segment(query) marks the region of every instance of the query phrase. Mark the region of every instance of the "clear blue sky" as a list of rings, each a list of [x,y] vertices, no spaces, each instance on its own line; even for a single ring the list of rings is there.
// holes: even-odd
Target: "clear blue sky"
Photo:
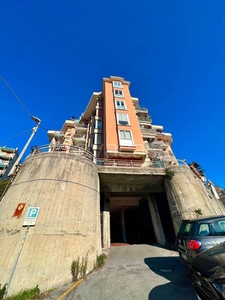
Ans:
[[[65,120],[73,115],[78,118],[86,106],[93,92],[101,90],[102,78],[112,75],[120,76],[131,82],[131,95],[139,98],[141,106],[148,108],[154,124],[165,126],[163,131],[173,133],[173,150],[177,158],[198,162],[206,172],[207,177],[221,187],[225,188],[225,160],[224,156],[225,142],[224,128],[225,96],[224,84],[225,72],[225,0],[156,0],[141,1],[127,0],[101,1],[48,0],[44,1],[36,0],[8,0],[0,2],[0,73],[31,113],[41,119],[43,128],[39,129],[30,146],[48,144],[47,130],[60,130]],[[36,124],[30,119],[29,115],[1,81],[0,85],[1,109],[0,146],[17,147],[21,151],[32,131],[27,132],[15,138],[10,138],[32,128]]]

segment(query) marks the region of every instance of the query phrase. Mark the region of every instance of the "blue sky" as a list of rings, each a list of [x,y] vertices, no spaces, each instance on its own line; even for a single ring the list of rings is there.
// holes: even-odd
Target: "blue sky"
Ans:
[[[120,76],[131,82],[131,95],[138,98],[142,107],[147,107],[154,124],[165,126],[163,131],[173,133],[173,150],[177,158],[184,159],[188,162],[197,161],[206,171],[207,178],[225,189],[225,161],[224,156],[225,140],[223,131],[225,127],[224,81],[225,75],[225,1],[221,0],[176,0],[138,1],[130,0],[98,1],[50,0],[46,1],[30,0],[9,0],[0,2],[0,74],[17,94],[31,114],[41,119],[41,126],[31,144],[40,146],[48,143],[47,130],[60,130],[65,120],[74,115],[77,119],[85,108],[93,92],[101,90],[102,78],[112,75]],[[21,151],[28,138],[35,123],[31,120],[29,115],[3,83],[0,81],[1,116],[0,139],[0,146],[17,147]],[[15,136],[27,130],[27,132],[16,137]]]

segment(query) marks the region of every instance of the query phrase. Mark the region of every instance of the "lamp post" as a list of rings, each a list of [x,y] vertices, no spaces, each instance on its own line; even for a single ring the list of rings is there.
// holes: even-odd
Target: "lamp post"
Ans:
[[[41,120],[38,118],[34,116],[32,116],[31,119],[37,123],[36,127],[33,128],[32,133],[30,137],[25,145],[16,161],[13,166],[8,175],[10,177],[14,176],[16,172],[21,159],[24,153],[27,149],[27,148],[29,145],[32,139],[37,131],[38,127],[40,126]]]

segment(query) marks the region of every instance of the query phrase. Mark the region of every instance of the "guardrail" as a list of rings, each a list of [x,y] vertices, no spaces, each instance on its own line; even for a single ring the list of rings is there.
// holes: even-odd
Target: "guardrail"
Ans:
[[[28,155],[28,157],[48,152],[57,152],[60,156],[60,153],[68,153],[80,156],[83,156],[88,159],[95,162],[96,158],[94,157],[92,153],[80,147],[71,145],[53,144],[48,144],[36,148],[32,153]]]
[[[183,160],[178,160],[174,158],[170,157],[162,157],[160,160],[159,158],[152,161],[146,162],[135,160],[116,159],[98,158],[94,157],[92,153],[80,147],[71,145],[53,144],[48,144],[36,148],[33,152],[29,154],[27,158],[32,156],[37,155],[48,152],[55,152],[60,155],[65,153],[72,154],[76,156],[82,156],[94,162],[98,166],[115,167],[119,167],[150,168],[159,168],[163,169],[167,168],[171,166],[179,165],[183,165],[189,168],[188,164]]]

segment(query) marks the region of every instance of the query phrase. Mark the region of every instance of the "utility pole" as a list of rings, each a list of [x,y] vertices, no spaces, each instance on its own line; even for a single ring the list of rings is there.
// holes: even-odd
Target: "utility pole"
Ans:
[[[32,133],[30,137],[25,145],[16,161],[13,166],[8,175],[9,177],[13,177],[16,173],[17,170],[20,163],[20,161],[23,155],[30,143],[38,129],[39,125],[40,127],[41,120],[38,118],[34,116],[32,116],[31,119],[37,123],[36,127],[33,128]]]

